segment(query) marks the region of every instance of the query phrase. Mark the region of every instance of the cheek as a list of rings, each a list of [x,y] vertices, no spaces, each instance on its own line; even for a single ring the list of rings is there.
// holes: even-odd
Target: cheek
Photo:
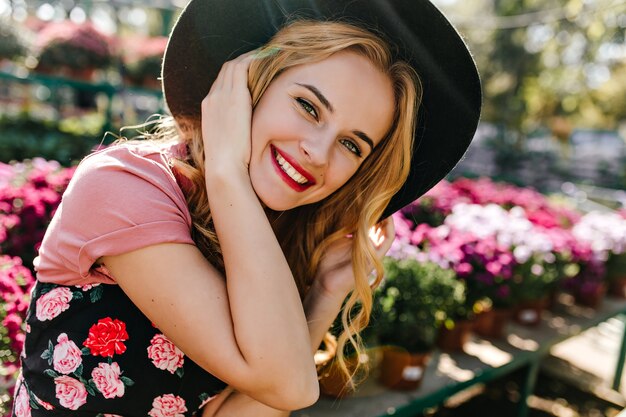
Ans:
[[[343,157],[337,158],[339,160],[327,173],[326,183],[335,191],[340,188],[349,181],[356,172],[359,166],[359,165],[346,160],[344,155]]]

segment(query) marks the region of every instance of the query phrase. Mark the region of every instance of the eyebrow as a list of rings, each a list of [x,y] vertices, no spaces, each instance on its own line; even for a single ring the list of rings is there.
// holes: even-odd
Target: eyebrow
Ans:
[[[299,83],[295,83],[298,85],[307,89],[312,92],[330,113],[334,113],[334,109],[326,97],[322,93],[319,89],[312,85]],[[361,131],[357,130],[353,130],[352,133],[363,141],[368,144],[372,151],[374,147],[374,144],[372,140],[368,135]]]

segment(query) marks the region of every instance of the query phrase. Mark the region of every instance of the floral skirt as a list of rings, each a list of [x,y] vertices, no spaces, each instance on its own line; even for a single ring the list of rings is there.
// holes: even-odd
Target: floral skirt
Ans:
[[[150,322],[117,285],[96,284],[83,286],[66,286],[37,282],[34,288],[26,322],[26,336],[22,358],[22,371],[16,386],[13,416],[72,416],[175,417],[192,416],[215,395],[225,388],[224,383],[202,369],[187,357]]]

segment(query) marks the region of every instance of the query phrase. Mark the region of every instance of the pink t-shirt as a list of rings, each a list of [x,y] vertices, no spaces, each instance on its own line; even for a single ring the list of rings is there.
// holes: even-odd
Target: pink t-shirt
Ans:
[[[104,255],[116,255],[159,243],[171,242],[193,244],[191,236],[191,217],[183,194],[169,165],[170,149],[149,143],[113,146],[86,157],[78,167],[47,230],[40,249],[37,267],[37,277],[40,281],[68,285],[84,285],[92,283],[116,283],[104,267],[94,268],[94,262]]]

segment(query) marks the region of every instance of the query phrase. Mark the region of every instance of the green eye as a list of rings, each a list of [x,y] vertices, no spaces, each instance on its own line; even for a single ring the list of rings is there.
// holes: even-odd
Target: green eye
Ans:
[[[343,139],[339,142],[349,150],[349,151],[353,153],[359,157],[363,154],[362,153],[360,149],[357,144],[356,144],[352,141],[348,139]]]
[[[318,116],[315,108],[311,103],[306,100],[302,98],[296,98],[296,100],[303,109],[305,111],[308,113],[317,120]]]

